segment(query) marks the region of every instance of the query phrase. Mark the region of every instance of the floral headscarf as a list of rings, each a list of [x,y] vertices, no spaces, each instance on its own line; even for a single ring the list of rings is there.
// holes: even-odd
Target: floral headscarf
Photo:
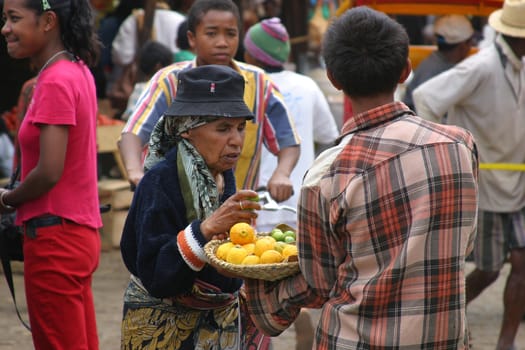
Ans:
[[[204,160],[195,147],[188,141],[180,136],[189,130],[217,120],[220,117],[199,116],[177,117],[168,117],[162,116],[155,126],[150,139],[148,152],[144,164],[144,170],[147,171],[156,164],[165,159],[166,153],[176,145],[178,148],[178,166],[179,177],[181,180],[181,188],[184,183],[189,184],[189,188],[182,188],[185,198],[190,198],[193,203],[193,211],[188,209],[188,220],[200,219],[202,220],[208,217],[219,205],[219,195],[215,179],[210,172],[208,167]]]

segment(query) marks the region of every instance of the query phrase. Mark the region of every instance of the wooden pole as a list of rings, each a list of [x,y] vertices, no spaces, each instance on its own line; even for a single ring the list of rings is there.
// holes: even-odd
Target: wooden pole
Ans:
[[[137,51],[138,52],[145,42],[150,39],[153,27],[154,17],[156,5],[157,0],[145,0],[144,11],[144,22],[141,30],[139,34],[139,41]]]
[[[302,72],[305,70],[306,58],[308,47],[308,18],[309,0],[283,0],[281,6],[281,15],[283,23],[287,29],[290,37],[291,47],[291,61],[295,63],[298,72]]]

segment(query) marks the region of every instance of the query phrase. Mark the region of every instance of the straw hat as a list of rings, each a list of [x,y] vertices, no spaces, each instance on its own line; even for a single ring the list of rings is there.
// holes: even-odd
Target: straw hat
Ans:
[[[512,37],[525,38],[525,0],[504,0],[503,8],[495,11],[489,16],[489,25],[498,32]]]

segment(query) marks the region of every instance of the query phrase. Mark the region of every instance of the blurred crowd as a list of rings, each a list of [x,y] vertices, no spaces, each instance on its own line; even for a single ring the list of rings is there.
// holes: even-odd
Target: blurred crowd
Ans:
[[[186,38],[187,25],[185,16],[193,1],[189,0],[152,1],[144,0],[123,0],[119,1],[93,0],[92,5],[96,13],[96,28],[103,46],[99,62],[91,70],[95,78],[98,99],[110,102],[102,105],[99,123],[110,123],[114,120],[126,120],[145,84],[159,68],[174,62],[193,59],[194,55]],[[236,0],[236,4],[241,9],[243,36],[250,27],[261,20],[274,17],[280,17],[290,34],[291,53],[286,66],[301,73],[306,73],[313,67],[324,66],[320,55],[321,39],[329,23],[336,15],[337,9],[344,1],[330,0],[288,1],[276,0]],[[12,168],[16,130],[25,111],[24,104],[29,100],[27,95],[31,84],[27,84],[36,73],[27,59],[12,59],[7,55],[5,39],[1,36],[0,41],[0,91],[2,95],[0,106],[0,178],[9,176]],[[431,45],[437,43],[433,28],[436,16],[398,16],[394,18],[404,26],[413,45]],[[473,17],[469,19],[473,32],[469,39],[474,47],[485,47],[495,36],[483,17]],[[412,106],[410,93],[404,99],[405,85],[401,85],[397,96]],[[235,59],[244,62],[244,47],[241,41]],[[346,115],[351,114],[351,108],[346,104]]]

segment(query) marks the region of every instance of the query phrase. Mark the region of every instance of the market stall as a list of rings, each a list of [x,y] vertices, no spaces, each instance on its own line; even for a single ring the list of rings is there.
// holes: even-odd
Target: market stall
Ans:
[[[393,15],[433,15],[456,14],[462,14],[470,16],[487,16],[494,11],[502,7],[504,0],[405,0],[344,0],[337,9],[337,15],[341,14],[348,9],[352,7],[365,5],[380,11]],[[412,45],[410,48],[410,56],[413,68],[416,68],[418,64],[432,52],[437,47],[430,45]]]

